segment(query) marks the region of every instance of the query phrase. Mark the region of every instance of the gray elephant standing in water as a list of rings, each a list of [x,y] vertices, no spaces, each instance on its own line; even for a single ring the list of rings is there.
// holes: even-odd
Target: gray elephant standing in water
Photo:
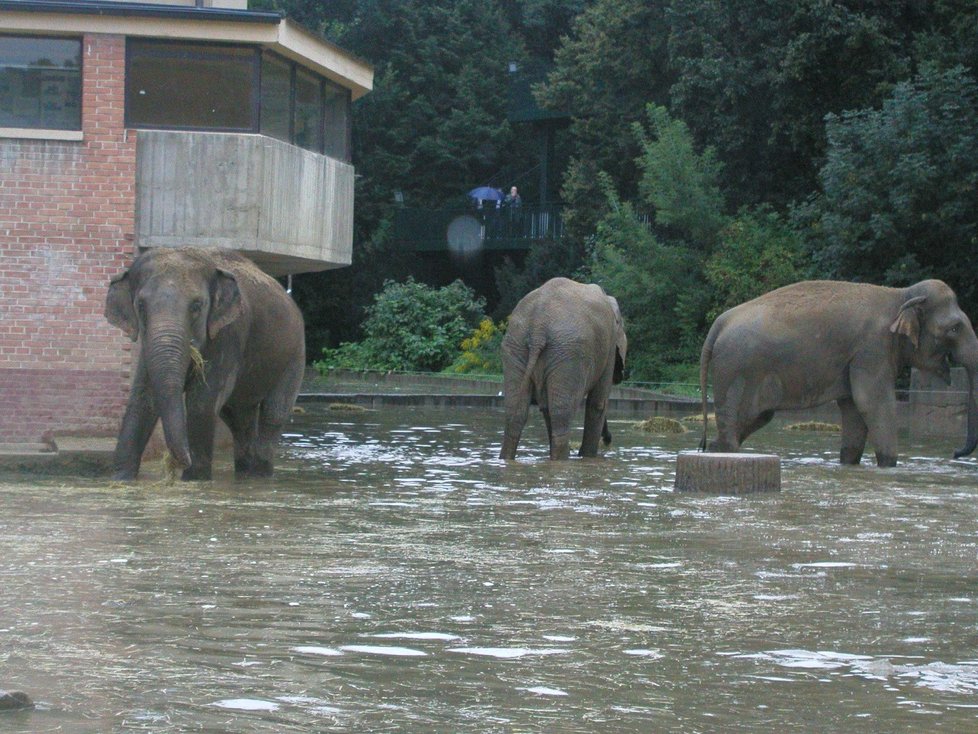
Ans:
[[[156,248],[139,255],[129,270],[111,281],[104,310],[108,320],[140,344],[131,392],[119,434],[114,458],[115,478],[131,479],[137,476],[143,452],[158,419],[162,420],[167,447],[188,480],[210,479],[217,414],[229,427],[233,437],[236,476],[269,476],[273,470],[273,455],[298,393],[304,370],[304,327],[301,312],[279,283],[246,258],[228,249]]]
[[[847,282],[809,281],[783,287],[726,311],[714,321],[701,352],[700,373],[704,418],[704,434],[700,449],[706,449],[707,376],[712,364],[715,407],[718,437],[710,446],[711,451],[737,451],[745,439],[770,421],[776,410],[804,409],[835,400],[841,411],[842,444],[839,461],[844,464],[859,464],[868,438],[874,446],[878,466],[895,466],[897,458],[897,436],[895,380],[908,365],[950,379],[949,361],[965,367],[968,376],[967,439],[954,458],[970,454],[977,444],[978,410],[975,401],[975,380],[978,375],[978,340],[967,315],[959,308],[954,291],[940,280],[926,280],[903,289]]]
[[[596,285],[579,283],[565,278],[555,278],[523,297],[511,314],[502,346],[506,422],[500,458],[513,460],[531,403],[538,404],[547,425],[551,459],[566,459],[569,455],[569,433],[572,420],[581,402],[585,401],[584,435],[579,456],[597,456],[599,439],[604,436],[606,443],[610,442],[606,421],[608,399],[612,385],[622,381],[628,342],[617,302]]]

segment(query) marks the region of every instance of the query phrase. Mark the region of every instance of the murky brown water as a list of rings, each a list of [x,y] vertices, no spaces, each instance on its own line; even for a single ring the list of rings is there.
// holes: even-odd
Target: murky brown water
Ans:
[[[764,430],[749,447],[783,454],[783,492],[735,499],[672,493],[675,452],[694,448],[698,436],[652,437],[615,422],[616,446],[598,461],[546,462],[541,421],[533,415],[519,463],[496,461],[503,420],[499,413],[404,410],[346,415],[313,409],[292,427],[277,476],[271,482],[235,483],[226,462],[213,483],[174,485],[0,479],[0,687],[27,690],[40,704],[34,712],[0,715],[0,729],[19,732],[701,732],[978,731],[978,462],[946,460],[954,446],[902,444],[902,464],[893,470],[835,465],[838,437]]]

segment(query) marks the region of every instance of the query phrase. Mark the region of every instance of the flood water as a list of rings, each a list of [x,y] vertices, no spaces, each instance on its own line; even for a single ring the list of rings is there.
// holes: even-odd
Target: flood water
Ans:
[[[226,458],[212,483],[162,484],[150,475],[134,485],[92,480],[0,478],[0,688],[26,690],[38,704],[36,711],[0,715],[0,730],[18,732],[877,732],[978,730],[978,462],[947,459],[959,440],[929,444],[901,441],[901,464],[894,469],[837,466],[838,436],[764,429],[747,448],[782,454],[783,492],[738,498],[673,493],[676,452],[695,448],[698,434],[656,438],[614,421],[615,445],[600,459],[549,463],[540,416],[532,416],[517,463],[497,462],[503,416],[496,412],[403,409],[343,414],[312,407],[290,429],[274,480],[236,483]]]

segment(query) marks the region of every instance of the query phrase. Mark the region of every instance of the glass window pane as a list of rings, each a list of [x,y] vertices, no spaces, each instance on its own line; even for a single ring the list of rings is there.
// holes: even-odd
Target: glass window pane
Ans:
[[[350,94],[348,90],[332,85],[327,82],[325,106],[325,154],[343,161],[350,161],[351,157],[350,146],[350,126],[349,122],[350,102]]]
[[[262,64],[260,129],[261,133],[287,142],[291,141],[290,111],[291,95],[291,64],[267,54],[263,56]]]
[[[0,36],[0,127],[9,127],[81,130],[81,41],[74,39],[54,39],[30,37]]]
[[[163,127],[253,131],[257,128],[254,108],[257,55],[255,49],[240,47],[224,47],[199,44],[177,44],[134,41],[129,45],[129,71],[127,81],[127,120],[129,125]]]
[[[301,69],[297,71],[296,80],[295,107],[295,124],[294,143],[301,147],[318,152],[322,152],[322,130],[323,126],[322,111],[322,88],[321,79]]]

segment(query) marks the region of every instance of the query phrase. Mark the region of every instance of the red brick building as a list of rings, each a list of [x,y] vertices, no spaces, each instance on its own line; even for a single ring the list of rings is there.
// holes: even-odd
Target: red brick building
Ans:
[[[370,89],[373,74],[367,65],[275,14],[227,8],[109,2],[67,2],[0,0],[0,444],[38,444],[66,435],[112,435],[127,399],[133,344],[102,317],[107,284],[142,248],[183,244],[228,246],[242,250],[275,275],[349,265],[352,242],[353,170],[349,160],[349,104]]]

